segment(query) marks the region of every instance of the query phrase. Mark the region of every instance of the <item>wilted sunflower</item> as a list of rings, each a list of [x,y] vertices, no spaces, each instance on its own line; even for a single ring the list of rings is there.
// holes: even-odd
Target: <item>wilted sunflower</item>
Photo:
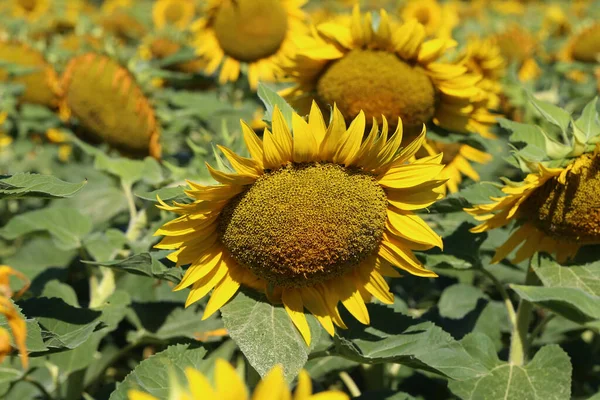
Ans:
[[[12,74],[4,67],[0,66],[0,82],[10,82],[22,84],[25,88],[20,98],[22,102],[38,104],[54,108],[58,105],[60,92],[58,80],[58,76],[50,64],[48,64],[40,52],[20,42],[6,41],[0,40],[0,62],[11,64],[21,69]]]
[[[220,148],[233,167],[234,173],[220,172],[208,166],[211,176],[222,184],[215,186],[203,186],[190,182],[187,194],[195,201],[190,204],[161,204],[160,208],[177,213],[180,217],[164,225],[155,235],[166,235],[156,248],[176,250],[167,257],[178,265],[191,264],[176,290],[192,287],[185,305],[193,304],[215,288],[202,317],[208,318],[236,294],[240,286],[248,286],[266,293],[271,302],[281,302],[306,341],[310,343],[310,332],[303,308],[314,314],[329,334],[334,335],[334,325],[345,327],[337,308],[340,301],[357,320],[369,324],[369,315],[365,304],[372,296],[387,304],[393,303],[393,296],[383,276],[399,276],[392,265],[420,277],[436,277],[435,273],[426,269],[413,255],[413,251],[442,246],[441,238],[413,211],[427,207],[442,197],[444,181],[437,178],[443,167],[440,154],[408,163],[424,142],[425,128],[414,141],[398,152],[402,139],[402,123],[398,120],[396,132],[388,139],[387,121],[379,133],[376,121],[364,142],[365,115],[361,112],[348,128],[339,110],[334,106],[331,123],[327,127],[318,107],[314,103],[307,122],[294,112],[290,127],[279,110],[275,108],[271,132],[265,129],[262,141],[247,124],[242,123],[242,130],[251,158],[243,158],[224,147]]]
[[[92,53],[72,58],[63,75],[61,84],[64,94],[61,103],[61,116],[66,120],[75,115],[84,130],[83,134],[90,140],[105,142],[113,147],[133,156],[151,156],[160,159],[159,129],[153,108],[129,72],[115,61],[105,56]]]
[[[184,370],[188,383],[187,388],[181,388],[177,382],[170,387],[170,399],[187,400],[249,400],[277,400],[292,399],[292,395],[285,380],[283,369],[280,365],[275,366],[258,384],[251,397],[249,397],[247,388],[233,366],[223,359],[217,359],[215,363],[215,385],[211,385],[207,377],[197,370],[189,367]],[[298,384],[293,396],[293,400],[349,400],[348,396],[342,392],[336,391],[327,391],[312,395],[312,385],[310,376],[305,370],[301,370],[298,379]],[[137,390],[129,390],[128,395],[128,400],[158,400],[153,396]]]
[[[349,119],[355,118],[360,110],[364,111],[369,121],[373,118],[381,119],[382,115],[393,122],[398,115],[406,126],[420,128],[421,124],[430,121],[451,131],[464,133],[476,132],[485,137],[493,137],[489,131],[496,118],[485,109],[486,95],[477,85],[482,77],[467,73],[467,67],[458,63],[446,63],[440,60],[456,42],[446,39],[425,40],[425,28],[415,20],[399,25],[390,21],[386,12],[381,9],[378,28],[374,30],[371,13],[361,15],[358,6],[354,8],[352,19],[347,24],[327,23],[319,25],[315,36],[305,38],[305,44],[298,52],[297,56],[286,66],[286,70],[296,85],[281,92],[300,109],[305,109],[313,99],[324,105],[336,103],[344,116]]]
[[[569,62],[576,61],[586,63],[596,63],[600,62],[600,23],[596,22],[574,34],[569,40],[563,49],[560,55],[561,60]]]
[[[19,18],[23,18],[29,21],[35,21],[39,19],[46,14],[50,7],[50,0],[12,0],[12,12],[13,16]]]
[[[500,47],[491,39],[480,39],[473,37],[468,40],[466,48],[463,55],[463,62],[470,72],[480,75],[483,78],[478,82],[478,86],[488,94],[488,108],[493,109],[497,109],[500,104],[500,95],[502,92],[502,85],[500,81],[505,73],[506,67],[506,63],[502,55]]]
[[[21,357],[21,362],[25,370],[28,366],[28,356],[26,346],[27,328],[24,320],[17,311],[10,300],[11,297],[20,297],[29,287],[30,282],[26,276],[6,265],[0,265],[0,313],[6,318],[8,325],[12,332],[15,344]],[[8,333],[4,328],[0,327],[0,364],[11,351],[10,338]],[[24,283],[23,287],[15,294],[10,287],[10,276],[16,277]]]
[[[517,263],[531,257],[535,252],[542,251],[555,255],[558,261],[563,262],[574,256],[582,245],[600,243],[600,159],[598,148],[594,153],[588,153],[581,156],[565,168],[547,168],[540,164],[537,172],[529,174],[523,182],[515,183],[507,180],[502,190],[507,196],[491,199],[494,203],[474,207],[465,210],[483,223],[470,230],[474,233],[478,233],[504,226],[513,220],[518,220],[519,226],[505,243],[497,249],[492,263],[498,263],[520,245],[512,262]]]
[[[195,23],[193,29],[196,33],[196,41],[197,53],[208,61],[205,72],[212,75],[221,65],[219,80],[221,84],[238,79],[242,64],[248,64],[248,80],[252,89],[256,90],[259,81],[274,81],[282,74],[278,63],[281,58],[291,56],[297,48],[293,38],[306,30],[304,13],[300,8],[307,0],[209,0],[206,15]]]
[[[541,71],[534,57],[539,48],[539,43],[533,35],[517,25],[512,25],[503,31],[494,35],[493,39],[499,48],[503,57],[507,63],[515,63],[518,67],[518,78],[524,82],[532,80],[536,78],[540,75]]]
[[[452,31],[459,21],[457,11],[453,4],[449,3],[440,4],[437,0],[410,0],[404,4],[400,10],[400,15],[403,21],[407,21],[415,19],[424,26],[428,36],[443,37],[452,37]]]
[[[156,28],[160,29],[171,26],[181,29],[185,29],[190,23],[194,17],[195,11],[195,5],[193,0],[159,0],[154,3],[152,11],[153,22]]]

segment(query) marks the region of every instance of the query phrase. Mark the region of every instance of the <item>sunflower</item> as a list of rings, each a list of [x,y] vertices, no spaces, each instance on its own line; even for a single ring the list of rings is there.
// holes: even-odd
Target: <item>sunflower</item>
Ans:
[[[448,38],[452,36],[452,31],[458,23],[458,13],[454,5],[449,3],[441,4],[436,0],[411,0],[402,6],[400,13],[401,18],[405,21],[415,19],[423,25],[428,36],[444,37]]]
[[[196,33],[197,54],[207,59],[206,73],[213,74],[222,63],[219,79],[221,84],[238,79],[242,64],[248,64],[248,81],[253,90],[257,89],[259,81],[276,81],[282,73],[278,64],[281,59],[293,55],[296,49],[295,38],[306,30],[304,22],[306,16],[300,8],[307,0],[209,0],[206,16],[195,23],[193,29]]]
[[[161,29],[167,26],[173,26],[182,30],[188,27],[188,26],[194,17],[195,11],[195,5],[193,0],[158,0],[153,4],[152,15],[154,24],[156,28]]]
[[[534,36],[517,25],[512,25],[503,31],[493,36],[493,39],[499,48],[502,55],[508,64],[515,63],[519,67],[518,76],[521,81],[526,82],[537,78],[541,72],[534,57],[539,48],[539,43]]]
[[[381,120],[382,115],[393,122],[398,115],[405,125],[418,131],[421,125],[429,121],[448,130],[463,133],[476,132],[485,137],[493,137],[489,130],[496,118],[486,110],[487,94],[478,87],[481,76],[468,73],[467,67],[458,63],[445,63],[440,60],[456,42],[446,39],[425,40],[425,28],[415,20],[399,25],[390,21],[386,12],[381,9],[377,31],[373,28],[371,12],[362,16],[357,5],[347,24],[327,23],[318,26],[316,35],[304,38],[304,44],[296,56],[286,64],[285,68],[295,85],[280,92],[300,109],[305,109],[313,99],[324,105],[336,103],[343,115],[350,119],[355,118],[362,109],[365,113],[369,122],[373,117]]]
[[[493,109],[497,109],[500,104],[500,95],[502,92],[502,85],[500,81],[505,73],[506,67],[506,63],[503,57],[499,46],[491,39],[481,39],[473,37],[468,40],[466,48],[463,54],[463,61],[469,72],[482,76],[482,79],[478,82],[478,86],[488,94],[488,108]]]
[[[447,188],[452,194],[458,191],[464,175],[477,182],[481,179],[478,173],[471,165],[471,161],[481,164],[486,164],[492,160],[492,156],[489,154],[463,143],[444,143],[429,139],[423,146],[423,150],[431,156],[443,153],[442,162],[445,166],[440,176],[440,179],[445,179]]]
[[[40,52],[22,43],[14,41],[2,41],[0,38],[0,60],[5,63],[13,64],[17,67],[21,67],[24,69],[12,74],[7,70],[0,66],[0,82],[10,82],[22,84],[24,87],[24,91],[21,95],[20,102],[39,104],[54,108],[58,105],[60,92],[57,74],[52,67],[44,58]]]
[[[30,282],[26,276],[6,265],[0,265],[0,313],[6,318],[8,325],[12,332],[15,343],[21,357],[21,362],[25,370],[28,366],[28,356],[26,348],[27,327],[24,320],[17,311],[10,300],[11,297],[20,297],[29,287]],[[11,351],[10,338],[8,333],[4,328],[0,327],[0,364]],[[21,289],[15,294],[10,287],[10,276],[16,277],[24,283]]]
[[[89,53],[71,59],[63,75],[61,84],[64,94],[60,105],[62,118],[67,120],[73,115],[79,120],[79,124],[84,128],[84,136],[93,141],[103,141],[115,148],[133,156],[151,156],[160,159],[159,129],[152,106],[128,71],[113,60],[105,56]]]
[[[506,225],[513,220],[518,221],[518,227],[504,244],[498,248],[491,263],[498,263],[520,245],[512,262],[517,263],[531,257],[535,252],[542,251],[556,255],[557,260],[561,263],[574,256],[583,244],[600,244],[600,210],[597,206],[600,202],[600,146],[595,152],[582,155],[564,168],[547,168],[540,163],[536,172],[528,174],[523,182],[516,183],[506,180],[502,192],[507,196],[490,199],[494,202],[465,210],[478,220],[484,222],[470,230],[475,233],[480,233]]]
[[[50,0],[12,0],[12,12],[13,16],[19,18],[23,18],[29,21],[35,21],[39,19],[47,13],[50,7]]]
[[[178,384],[170,388],[170,399],[189,400],[197,399],[210,400],[230,399],[234,400],[249,400],[248,390],[233,366],[223,359],[217,359],[215,363],[215,386],[211,385],[207,377],[197,370],[189,367],[184,370],[188,383],[187,388],[181,388]],[[251,398],[252,400],[283,399],[291,399],[292,395],[286,383],[282,367],[277,365],[259,382]],[[310,376],[305,370],[301,370],[298,379],[298,384],[293,396],[294,400],[349,400],[348,396],[342,392],[336,391],[330,391],[322,392],[316,395],[312,395],[312,385]],[[129,390],[128,395],[129,400],[157,400],[154,396],[135,390]]]
[[[3,126],[6,121],[8,117],[8,113],[6,112],[0,112],[0,150],[4,149],[4,148],[9,146],[13,141],[13,138],[9,135],[3,130]]]
[[[541,29],[540,30],[540,35],[542,38],[555,37],[561,37],[571,33],[571,24],[567,15],[561,6],[557,4],[551,4],[544,7],[544,16]]]
[[[577,61],[584,63],[596,63],[600,62],[600,23],[597,22],[581,30],[572,36],[564,47],[559,56],[561,60],[569,62]]]
[[[402,122],[398,120],[396,132],[388,139],[388,125],[385,119],[380,134],[375,121],[367,138],[362,142],[366,121],[362,111],[347,129],[341,111],[334,105],[331,123],[327,127],[319,109],[313,102],[307,122],[294,112],[290,128],[279,109],[275,108],[271,132],[265,129],[262,141],[247,124],[242,123],[242,130],[251,158],[243,158],[224,147],[219,147],[234,169],[234,173],[220,172],[208,166],[210,174],[221,185],[205,186],[189,182],[190,188],[187,192],[194,203],[168,205],[162,202],[160,208],[177,213],[180,217],[164,225],[155,234],[167,236],[155,247],[176,250],[167,257],[178,265],[191,264],[175,290],[192,287],[185,305],[193,304],[214,289],[202,318],[208,318],[231,298],[242,285],[265,292],[271,302],[281,302],[306,341],[310,344],[310,332],[303,308],[314,314],[329,334],[334,335],[334,325],[345,327],[337,308],[339,301],[360,323],[369,324],[369,315],[365,304],[372,296],[387,304],[393,303],[393,295],[382,276],[398,276],[392,265],[420,277],[436,277],[435,273],[426,269],[414,256],[413,251],[442,246],[441,238],[413,211],[427,207],[443,196],[444,181],[437,178],[443,168],[440,154],[408,163],[425,140],[425,127],[415,140],[398,152],[402,139]]]
[[[167,58],[179,52],[184,46],[184,45],[177,40],[172,39],[166,36],[146,36],[146,37],[140,46],[138,52],[141,58],[148,61],[153,59],[162,60]],[[197,58],[195,59],[181,62],[165,66],[165,69],[173,70],[186,73],[198,73],[206,66],[202,59]]]

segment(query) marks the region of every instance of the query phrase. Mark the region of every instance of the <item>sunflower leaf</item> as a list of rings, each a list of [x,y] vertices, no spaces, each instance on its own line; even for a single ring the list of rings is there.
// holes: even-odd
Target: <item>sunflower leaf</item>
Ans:
[[[87,184],[87,180],[80,183],[71,183],[63,181],[53,176],[24,173],[20,173],[7,177],[0,177],[0,199],[23,198],[33,197],[38,198],[59,198],[72,197],[78,192]]]
[[[588,140],[593,137],[600,136],[600,122],[598,119],[598,114],[597,107],[598,97],[596,97],[586,105],[580,117],[575,121],[575,125],[580,129]],[[587,139],[586,141],[583,143],[587,143]]]
[[[560,128],[564,135],[566,134],[570,123],[571,118],[569,113],[559,107],[554,105],[537,99],[533,96],[530,96],[530,101],[534,106],[540,113],[544,119],[556,126]]]
[[[169,268],[159,261],[159,252],[154,253],[141,253],[122,260],[106,261],[93,262],[89,261],[83,261],[87,264],[106,266],[113,269],[127,272],[133,274],[169,281],[175,283],[179,283],[183,274],[181,268]]]
[[[541,348],[527,365],[521,366],[506,363],[499,360],[492,342],[486,335],[478,333],[471,333],[461,340],[461,344],[472,357],[476,359],[490,371],[485,375],[465,380],[449,382],[449,389],[460,398],[479,399],[499,399],[566,400],[570,398],[571,376],[572,367],[568,355],[557,345],[549,345]]]
[[[263,84],[259,82],[257,94],[265,106],[266,110],[264,118],[267,121],[272,121],[273,111],[276,105],[280,109],[286,122],[286,125],[290,127],[292,126],[292,115],[295,111],[279,94]]]

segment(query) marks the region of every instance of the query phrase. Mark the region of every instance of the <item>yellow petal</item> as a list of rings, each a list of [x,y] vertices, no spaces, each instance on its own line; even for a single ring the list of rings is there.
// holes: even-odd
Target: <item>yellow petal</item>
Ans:
[[[188,382],[191,394],[194,399],[217,400],[215,392],[207,378],[201,373],[197,370],[188,366],[185,370],[185,374]]]
[[[256,387],[252,399],[255,400],[282,400],[290,397],[290,392],[284,377],[283,369],[281,365],[277,365],[268,372],[267,376],[262,379]]]
[[[224,305],[235,295],[239,288],[241,283],[239,279],[235,279],[232,277],[234,268],[230,268],[228,272],[216,286],[208,302],[203,315],[202,320],[205,320]]]
[[[251,175],[232,174],[219,171],[214,169],[207,163],[205,163],[208,169],[211,176],[217,181],[225,185],[246,185],[251,184],[255,182],[256,178],[255,176]]]
[[[157,398],[147,393],[136,390],[130,390],[127,392],[128,400],[158,400]]]
[[[311,379],[309,375],[306,370],[302,369],[299,374],[298,379],[298,383],[294,395],[294,400],[309,400],[311,396],[312,392],[312,384]]]
[[[252,159],[242,157],[238,155],[231,150],[226,147],[220,145],[216,145],[223,153],[235,171],[239,174],[247,176],[252,176],[258,178],[262,171],[259,167],[257,163]]]
[[[340,142],[339,148],[333,158],[334,163],[342,164],[349,166],[353,164],[361,145],[364,134],[365,126],[365,116],[363,111],[360,111],[359,115],[353,120],[344,136]]]
[[[410,241],[431,245],[443,249],[443,243],[441,237],[434,232],[420,217],[409,212],[402,211],[392,208],[388,208],[387,212],[389,225],[391,232]]]
[[[333,285],[342,303],[349,312],[360,322],[366,325],[370,324],[370,320],[367,308],[359,291],[356,287],[353,280],[345,276],[344,277],[333,279]]]
[[[332,114],[332,121],[328,127],[320,149],[320,159],[331,162],[338,149],[339,144],[346,131],[345,119],[335,104],[334,105]]]
[[[292,155],[293,143],[291,134],[281,111],[278,106],[275,106],[273,111],[272,130],[274,140],[279,149],[280,153],[284,160],[284,162],[292,161]]]
[[[421,164],[413,163],[390,168],[379,180],[379,184],[385,187],[400,189],[413,187],[434,179],[439,176],[445,165],[430,163],[432,164]]]
[[[215,266],[219,264],[223,255],[223,249],[216,249],[207,254],[195,263],[190,266],[177,286],[172,290],[177,291],[186,288],[211,272]]]
[[[290,288],[283,291],[282,297],[282,301],[285,309],[295,325],[302,335],[307,345],[310,345],[311,337],[310,329],[304,313],[304,307],[301,295],[297,289]]]
[[[321,144],[324,139],[326,132],[326,126],[321,112],[315,101],[313,100],[310,111],[308,124],[311,131],[318,147],[320,149]]]
[[[308,124],[298,114],[294,113],[292,117],[293,133],[293,161],[298,163],[314,161],[318,158],[318,146],[314,136]]]
[[[215,373],[216,393],[217,391],[216,397],[220,400],[244,400],[248,398],[248,394],[244,383],[235,370],[228,362],[222,359],[217,359],[215,363]]]
[[[253,129],[249,126],[243,121],[241,121],[241,126],[245,143],[251,156],[256,162],[260,168],[264,168],[263,163],[264,154],[263,149],[263,145],[262,141],[256,134]]]
[[[221,262],[210,273],[194,283],[186,300],[185,307],[187,307],[197,301],[201,299],[209,293],[217,284],[223,277],[226,273],[228,268],[225,262]]]
[[[385,233],[379,249],[379,255],[397,267],[402,269],[414,275],[424,277],[437,277],[438,275],[434,272],[426,269],[416,258],[410,249],[403,248],[403,246],[391,236]]]
[[[335,331],[331,317],[326,304],[326,301],[317,289],[309,286],[301,289],[302,300],[304,305],[319,321],[330,335],[333,336]]]

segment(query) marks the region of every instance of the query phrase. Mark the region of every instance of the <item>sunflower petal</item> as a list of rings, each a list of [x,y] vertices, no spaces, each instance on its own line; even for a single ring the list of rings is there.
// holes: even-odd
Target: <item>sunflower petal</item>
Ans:
[[[288,289],[283,291],[282,297],[282,301],[285,309],[295,325],[302,335],[306,343],[310,346],[311,338],[310,329],[304,313],[304,305],[299,291],[294,289]]]

